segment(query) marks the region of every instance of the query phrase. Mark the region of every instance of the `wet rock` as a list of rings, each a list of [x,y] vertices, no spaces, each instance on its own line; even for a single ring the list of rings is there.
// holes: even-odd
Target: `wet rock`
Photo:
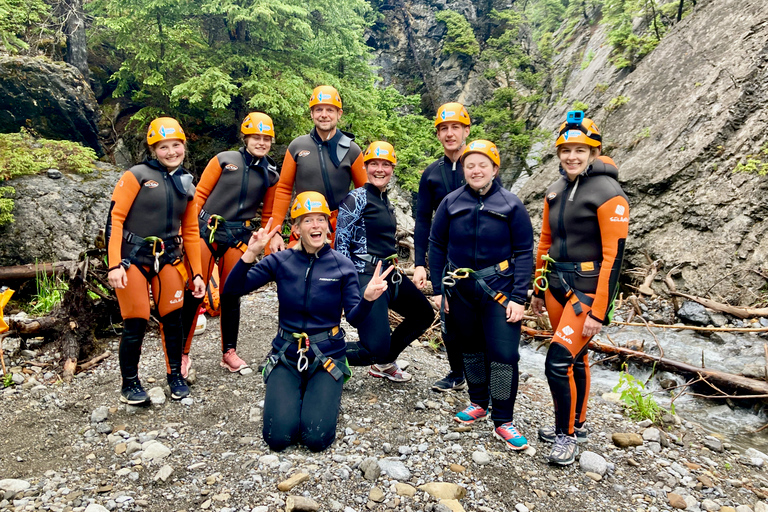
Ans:
[[[690,301],[684,301],[682,305],[678,310],[677,315],[680,319],[688,323],[703,326],[709,325],[712,321],[708,312],[704,306],[696,302]]]
[[[612,433],[612,440],[615,445],[619,447],[624,448],[635,446],[641,446],[643,443],[643,437],[636,433]]]
[[[681,509],[686,509],[688,506],[684,498],[678,494],[674,493],[667,493],[667,498],[671,507]]]
[[[406,481],[411,478],[411,472],[403,463],[397,460],[386,459],[378,460],[378,464],[382,472],[397,480]]]
[[[702,444],[706,447],[715,452],[720,453],[724,451],[724,447],[722,441],[712,436],[708,436],[703,440]]]
[[[608,464],[606,460],[599,454],[589,451],[584,451],[579,458],[580,469],[585,472],[589,473],[589,472],[598,474],[602,477],[607,472]]]
[[[382,470],[378,463],[377,459],[373,458],[367,458],[360,463],[359,468],[363,473],[365,479],[371,481],[375,481],[380,475]]]
[[[285,512],[314,512],[318,511],[320,507],[318,503],[311,499],[300,496],[288,496],[285,501]]]
[[[431,482],[418,487],[419,490],[426,492],[436,499],[461,499],[465,497],[467,492],[466,488],[453,483],[445,482]]]

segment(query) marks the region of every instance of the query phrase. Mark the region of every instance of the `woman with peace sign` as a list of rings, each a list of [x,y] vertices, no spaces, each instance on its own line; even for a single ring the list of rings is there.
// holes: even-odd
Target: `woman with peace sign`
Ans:
[[[356,270],[350,260],[332,249],[328,244],[330,210],[322,193],[304,192],[297,196],[291,209],[292,227],[300,242],[291,250],[272,253],[256,264],[256,258],[280,228],[280,224],[273,228],[273,219],[251,237],[246,251],[230,273],[223,292],[239,296],[249,293],[272,281],[277,282],[279,307],[278,332],[272,343],[273,349],[263,373],[267,384],[263,420],[263,437],[272,450],[279,451],[300,442],[313,451],[322,451],[334,441],[343,382],[350,374],[346,361],[344,332],[339,326],[343,307],[348,322],[357,326],[368,316],[373,302],[387,290],[386,278],[393,268],[381,273],[381,264],[377,268],[361,299]]]

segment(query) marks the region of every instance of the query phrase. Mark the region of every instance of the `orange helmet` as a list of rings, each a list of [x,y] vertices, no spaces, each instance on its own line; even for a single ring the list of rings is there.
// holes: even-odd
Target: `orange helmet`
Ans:
[[[467,155],[471,153],[479,153],[488,157],[496,166],[500,166],[500,155],[496,146],[493,142],[486,140],[478,139],[467,145],[461,157],[462,164]]]
[[[185,134],[179,123],[175,119],[168,117],[161,117],[153,120],[149,126],[147,136],[147,143],[151,146],[163,140],[172,139],[178,139],[184,142],[186,138]]]
[[[397,164],[397,157],[394,148],[390,143],[382,141],[375,141],[370,144],[363,155],[363,162],[365,163],[371,160],[380,159],[388,161],[395,165]]]
[[[439,107],[435,119],[435,127],[444,122],[457,122],[467,126],[471,126],[470,118],[467,109],[461,103],[451,102],[452,103],[447,103]]]
[[[241,134],[244,135],[261,134],[273,137],[275,137],[275,133],[273,121],[267,114],[260,112],[252,112],[246,116],[241,125]]]
[[[322,86],[319,86],[314,89],[310,98],[309,104],[310,110],[316,105],[332,105],[342,110],[342,101],[336,88],[326,85]]]
[[[328,216],[331,214],[328,204],[325,198],[321,193],[313,191],[306,191],[297,195],[291,209],[291,218],[295,219],[303,215],[314,213],[322,213]]]
[[[569,111],[567,115],[567,120],[560,126],[556,143],[556,147],[568,143],[578,143],[587,145],[593,147],[601,147],[602,139],[597,126],[591,119],[585,118],[583,111]]]

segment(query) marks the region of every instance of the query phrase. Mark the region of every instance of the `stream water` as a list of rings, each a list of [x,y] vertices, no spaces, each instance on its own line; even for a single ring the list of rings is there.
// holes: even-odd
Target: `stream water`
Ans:
[[[708,337],[689,330],[653,329],[667,358],[685,362],[701,367],[702,353],[706,367],[739,374],[746,364],[765,364],[763,348],[764,339],[752,333],[720,333],[716,336]],[[752,433],[758,428],[768,423],[767,407],[731,407],[722,400],[709,400],[683,395],[674,401],[676,412],[685,420],[699,424],[705,429],[716,434],[722,434],[729,442],[743,448],[752,447],[768,453],[768,429],[760,433]],[[605,342],[608,335],[614,343],[621,346],[627,343],[643,343],[647,352],[658,355],[658,349],[652,335],[644,327],[612,326],[603,330],[600,336]],[[613,390],[619,379],[619,372],[614,369],[614,364],[592,364],[591,371],[592,393],[599,395]],[[544,363],[547,349],[534,350],[539,343],[535,342],[521,347],[520,369],[544,380]],[[647,384],[647,391],[659,391],[654,394],[659,405],[668,410],[672,396],[669,391],[664,391],[659,383],[660,379],[674,379],[679,385],[687,382],[682,377],[664,372],[653,377]],[[629,372],[644,383],[651,376],[651,368],[629,364]],[[589,359],[594,363],[594,353]],[[679,393],[682,387],[673,392]]]

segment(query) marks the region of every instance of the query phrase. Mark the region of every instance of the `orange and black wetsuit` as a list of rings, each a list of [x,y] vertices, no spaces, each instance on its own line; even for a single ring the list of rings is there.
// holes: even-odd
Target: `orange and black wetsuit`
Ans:
[[[543,224],[536,259],[536,268],[541,269],[544,265],[543,256],[548,255],[558,263],[548,265],[549,286],[546,293],[536,289],[536,296],[544,298],[551,323],[555,332],[546,360],[546,373],[555,405],[556,430],[558,434],[574,435],[574,424],[581,426],[585,421],[590,382],[587,346],[589,339],[582,336],[585,319],[589,316],[600,322],[607,323],[607,319],[617,288],[628,230],[629,210],[627,197],[618,182],[618,169],[610,158],[601,156],[585,171],[571,182],[565,175],[547,189],[543,215]]]
[[[215,262],[219,264],[219,281],[221,290],[230,271],[240,258],[247,247],[247,243],[257,224],[254,219],[263,200],[271,202],[279,175],[274,161],[268,155],[257,159],[242,148],[238,151],[222,152],[211,159],[203,172],[194,197],[199,213],[199,243],[204,282],[208,284]],[[240,297],[220,294],[222,349],[223,353],[236,348],[239,330],[240,310]],[[186,331],[184,353],[188,355],[197,322],[199,307],[203,299],[193,298],[191,291],[187,289],[184,305],[184,327]]]
[[[127,286],[116,291],[124,323],[119,353],[121,372],[124,379],[131,379],[137,376],[142,341],[150,313],[149,284],[159,313],[161,334],[166,358],[167,374],[180,372],[182,348],[184,336],[181,315],[187,271],[182,260],[182,244],[193,274],[190,280],[201,273],[197,212],[193,200],[195,190],[192,184],[192,176],[180,167],[171,174],[154,159],[135,166],[124,173],[114,189],[107,227],[109,270],[124,266],[127,276]]]
[[[331,212],[331,229],[335,229],[338,207],[341,200],[347,196],[353,182],[355,188],[360,187],[368,180],[363,164],[362,151],[354,141],[355,136],[337,129],[335,135],[326,141],[321,140],[314,127],[309,134],[298,137],[292,141],[286,152],[281,171],[274,195],[274,201],[265,200],[262,218],[262,227],[266,226],[268,219],[273,216],[275,222],[283,222],[289,207],[294,189],[297,194],[307,191],[315,191],[323,194],[327,201]],[[292,245],[296,242],[292,239]]]

